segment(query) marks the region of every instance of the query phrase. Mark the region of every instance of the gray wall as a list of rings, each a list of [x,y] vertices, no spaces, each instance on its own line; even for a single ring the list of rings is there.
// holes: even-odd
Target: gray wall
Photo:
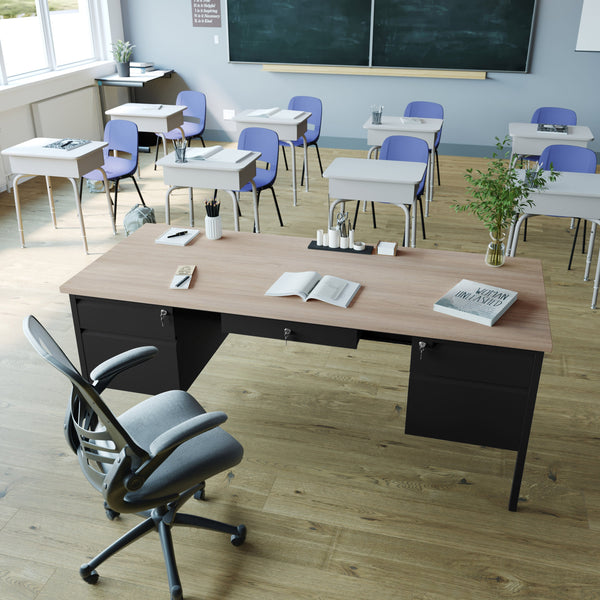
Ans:
[[[261,70],[261,65],[228,64],[226,15],[227,1],[221,0],[224,25],[220,28],[192,27],[191,0],[122,0],[125,36],[136,45],[134,60],[149,60],[161,67],[171,67],[177,72],[172,78],[149,86],[136,95],[138,100],[174,103],[177,92],[185,88],[206,92],[208,107],[206,139],[219,140],[236,139],[234,123],[223,119],[223,109],[262,108],[272,106],[286,107],[292,95],[311,95],[320,97],[325,105],[320,146],[347,148],[367,148],[363,126],[371,104],[382,103],[387,114],[401,115],[410,100],[429,100],[441,103],[445,109],[445,121],[442,139],[441,153],[474,156],[489,156],[496,136],[504,137],[509,121],[527,122],[537,106],[559,106],[572,108],[577,112],[579,124],[588,125],[596,136],[600,137],[600,112],[597,107],[600,94],[600,53],[574,52],[583,0],[538,0],[529,74],[490,73],[485,81],[420,78],[268,73]],[[600,150],[598,138],[592,145],[593,150]]]

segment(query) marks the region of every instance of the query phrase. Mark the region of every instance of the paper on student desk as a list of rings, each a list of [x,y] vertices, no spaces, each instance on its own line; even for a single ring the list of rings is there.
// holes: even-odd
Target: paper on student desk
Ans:
[[[207,162],[216,162],[237,163],[241,162],[247,158],[252,155],[253,151],[244,150],[240,150],[233,148],[223,148],[221,151],[207,159]]]
[[[401,117],[400,120],[401,123],[404,124],[418,123],[421,124],[425,123],[425,120],[421,118],[417,117]]]
[[[248,117],[267,117],[271,116],[280,110],[277,106],[272,108],[262,109],[257,109],[252,111],[247,114]]]
[[[307,113],[304,111],[299,111],[295,110],[283,109],[274,114],[273,116],[278,119],[286,119],[297,120],[304,116]]]
[[[202,148],[186,148],[186,158],[196,160],[204,160],[218,153],[223,150],[223,146],[218,145],[210,147]]]
[[[182,265],[178,266],[170,285],[170,289],[188,289],[191,283],[193,274],[195,269],[195,265]]]
[[[155,238],[155,243],[169,245],[184,246],[191,242],[200,232],[198,229],[176,227],[172,227],[156,239]]]

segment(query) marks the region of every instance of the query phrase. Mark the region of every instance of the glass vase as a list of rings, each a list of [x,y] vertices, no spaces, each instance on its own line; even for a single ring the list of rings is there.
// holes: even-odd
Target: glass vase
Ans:
[[[497,238],[490,233],[491,240],[488,245],[485,257],[485,262],[488,266],[499,267],[505,263],[506,251],[504,242],[505,238],[505,234],[503,233]]]

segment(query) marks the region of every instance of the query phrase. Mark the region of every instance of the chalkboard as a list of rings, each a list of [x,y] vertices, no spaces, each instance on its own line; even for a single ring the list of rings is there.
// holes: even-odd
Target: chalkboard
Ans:
[[[369,0],[228,0],[228,30],[230,60],[236,62],[323,64],[348,65],[368,65],[369,55],[371,8]]]
[[[404,0],[376,0],[375,6],[373,46],[373,62],[374,66],[501,71],[526,71],[528,51],[535,0],[448,0],[444,2],[429,0],[410,1]]]
[[[230,60],[236,62],[419,68],[497,71],[526,71],[535,4],[535,0],[234,0],[228,0],[228,29]]]

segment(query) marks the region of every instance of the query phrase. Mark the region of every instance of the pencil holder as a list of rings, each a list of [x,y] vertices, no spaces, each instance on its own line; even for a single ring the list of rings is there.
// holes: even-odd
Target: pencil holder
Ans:
[[[205,232],[207,239],[216,240],[222,238],[222,230],[221,215],[213,217],[209,216],[205,216]]]

